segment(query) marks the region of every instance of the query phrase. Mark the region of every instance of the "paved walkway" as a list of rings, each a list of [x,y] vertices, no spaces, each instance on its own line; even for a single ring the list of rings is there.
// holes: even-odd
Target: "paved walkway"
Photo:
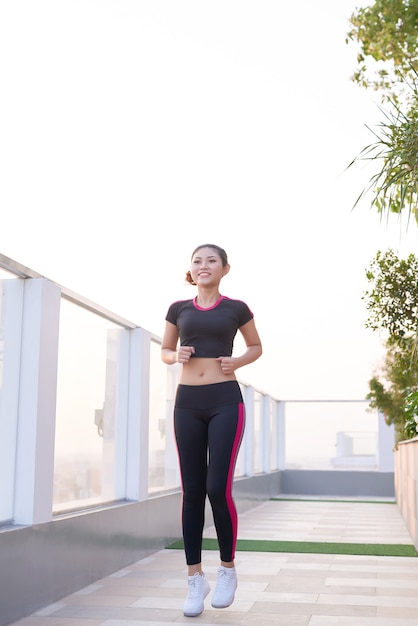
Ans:
[[[164,626],[170,623],[231,626],[418,626],[418,557],[383,557],[282,553],[238,552],[236,560],[239,582],[235,603],[227,609],[217,610],[210,607],[210,594],[206,600],[204,613],[196,618],[183,617],[182,608],[186,586],[186,572],[183,553],[178,550],[162,550],[71,595],[25,619],[15,622],[14,626]],[[269,539],[338,542],[413,544],[396,504],[335,501],[269,501],[240,516],[240,539]],[[218,564],[216,551],[204,551],[204,570],[213,589]],[[214,537],[214,528],[208,528],[205,537]]]

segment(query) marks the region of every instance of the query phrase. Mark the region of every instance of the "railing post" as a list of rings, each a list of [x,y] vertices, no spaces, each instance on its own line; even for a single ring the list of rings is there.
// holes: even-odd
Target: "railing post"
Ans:
[[[245,395],[244,399],[245,405],[246,420],[244,442],[244,475],[249,476],[254,476],[254,447],[255,443],[254,438],[254,388],[250,386],[245,386]]]
[[[103,443],[102,475],[102,494],[105,500],[122,499],[126,498],[127,454],[128,428],[129,363],[131,330],[117,328],[112,328],[107,331],[106,372],[105,395],[102,413]]]
[[[277,437],[276,441],[277,451],[277,466],[278,470],[284,470],[286,466],[285,433],[285,401],[278,401],[277,404],[276,421],[277,419]]]
[[[395,438],[394,425],[389,425],[386,423],[384,415],[379,410],[378,415],[378,472],[394,472],[394,454]]]
[[[25,279],[23,313],[17,443],[14,523],[28,525],[49,522],[52,518],[54,454],[57,378],[59,322],[61,292],[59,287],[44,278]]]
[[[148,497],[149,424],[150,350],[151,334],[141,327],[130,331],[131,337],[130,348],[129,385],[128,397],[127,462],[126,497],[131,500],[144,502]]]
[[[262,472],[268,474],[271,469],[270,464],[271,438],[270,426],[271,428],[270,413],[270,395],[264,394],[262,398],[261,416],[262,434]]]
[[[166,383],[167,381],[166,394],[167,400],[165,418],[166,445],[165,454],[165,463],[164,467],[165,475],[165,484],[171,486],[176,486],[181,485],[181,479],[178,458],[177,446],[174,434],[173,419],[175,399],[181,367],[179,364],[167,366],[167,372]]]

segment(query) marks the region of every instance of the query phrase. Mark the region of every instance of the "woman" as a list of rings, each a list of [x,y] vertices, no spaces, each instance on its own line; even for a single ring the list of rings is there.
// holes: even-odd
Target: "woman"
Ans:
[[[237,585],[237,579],[234,562],[237,533],[237,514],[232,495],[232,485],[236,461],[244,429],[245,413],[241,391],[235,375],[237,369],[253,362],[261,356],[262,348],[251,310],[244,302],[221,296],[219,289],[221,280],[230,270],[226,252],[217,245],[206,244],[196,248],[192,255],[191,268],[185,277],[189,283],[197,286],[197,296],[193,299],[175,302],[169,307],[162,344],[162,361],[167,364],[182,363],[182,368],[174,408],[174,430],[178,449],[183,491],[182,519],[183,535],[188,573],[189,592],[184,604],[184,616],[197,616],[203,611],[205,598],[211,590],[202,570],[201,556],[206,494],[211,504],[220,552],[220,561],[217,583],[212,599],[212,607],[223,608],[232,605]],[[241,333],[247,347],[241,356],[232,356],[233,342],[238,329]]]

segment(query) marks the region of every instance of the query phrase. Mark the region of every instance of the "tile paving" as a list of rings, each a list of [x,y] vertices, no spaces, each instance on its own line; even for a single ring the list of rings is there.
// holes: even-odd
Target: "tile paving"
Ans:
[[[186,569],[182,550],[165,549],[141,560],[17,622],[12,626],[165,626],[169,623],[231,626],[418,626],[418,558],[329,554],[238,552],[236,558],[239,584],[234,605],[218,611],[210,606],[210,594],[206,600],[204,613],[195,618],[183,617],[182,608],[186,590]],[[294,499],[265,502],[240,515],[239,538],[300,541],[413,544],[396,504],[383,502],[311,501]],[[217,551],[203,551],[204,571],[213,589],[218,565]],[[215,537],[214,527],[205,530],[205,537]]]

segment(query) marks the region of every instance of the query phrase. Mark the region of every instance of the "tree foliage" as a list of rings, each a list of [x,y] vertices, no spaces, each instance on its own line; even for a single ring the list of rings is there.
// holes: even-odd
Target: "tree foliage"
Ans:
[[[402,348],[395,344],[387,343],[385,360],[379,372],[375,374],[369,382],[369,392],[366,397],[370,402],[370,408],[377,409],[383,413],[388,424],[394,424],[397,442],[417,435],[417,431],[415,417],[418,413],[414,413],[416,404],[412,402],[412,395],[417,394],[418,382],[418,368],[413,365],[412,352],[415,348],[413,339],[404,340]]]
[[[370,180],[357,199],[355,205],[370,191],[374,192],[371,207],[375,206],[379,214],[395,213],[399,214],[405,209],[408,213],[408,218],[413,216],[418,224],[418,92],[411,106],[406,115],[398,106],[394,104],[391,112],[382,111],[384,119],[376,130],[369,129],[375,138],[374,142],[365,147],[350,165],[357,161],[376,161],[381,163],[380,170]]]
[[[359,8],[351,15],[350,22],[351,28],[347,35],[347,41],[355,41],[359,46],[359,52],[357,58],[357,68],[352,76],[353,81],[364,87],[372,87],[391,99],[396,98],[399,90],[400,83],[413,77],[413,67],[418,67],[418,52],[417,48],[418,34],[418,0],[376,0],[371,6]]]
[[[418,368],[417,345],[418,297],[418,258],[411,254],[405,259],[399,259],[393,250],[388,250],[384,253],[378,252],[366,273],[370,287],[364,294],[368,316],[366,327],[386,333],[386,357],[380,372],[369,381],[370,392],[367,397],[370,401],[371,408],[377,408],[383,412],[389,424],[395,424],[397,440],[409,438],[418,434],[417,420],[418,416]]]
[[[418,222],[418,62],[418,0],[376,0],[370,6],[357,9],[350,19],[351,30],[347,33],[347,42],[354,41],[359,45],[357,68],[352,77],[354,83],[367,88],[372,87],[380,92],[386,109],[382,108],[383,121],[375,131],[369,128],[375,140],[363,149],[350,165],[360,161],[368,160],[378,164],[380,169],[370,180],[358,197],[354,206],[371,191],[372,195],[371,205],[381,214],[400,213],[404,210]]]
[[[365,325],[373,330],[384,330],[388,332],[390,343],[395,343],[401,345],[405,338],[410,339],[416,337],[417,331],[418,309],[418,258],[412,253],[405,259],[401,259],[390,249],[383,253],[379,250],[366,273],[367,280],[371,286],[369,290],[365,291],[363,298],[366,302],[366,309],[370,313]]]

